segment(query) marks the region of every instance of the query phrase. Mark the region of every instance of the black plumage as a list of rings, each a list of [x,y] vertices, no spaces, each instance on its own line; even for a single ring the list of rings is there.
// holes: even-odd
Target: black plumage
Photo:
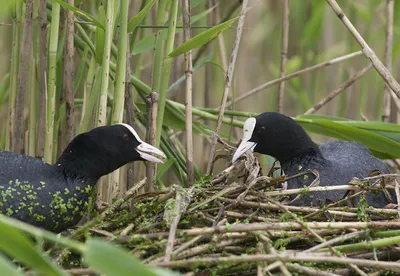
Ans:
[[[285,175],[294,175],[311,169],[319,171],[320,181],[320,186],[326,186],[347,185],[354,177],[361,178],[367,177],[372,172],[377,170],[385,174],[390,172],[381,160],[372,156],[366,147],[356,142],[338,141],[327,142],[319,146],[315,144],[300,125],[290,117],[274,112],[266,112],[247,120],[244,127],[244,138],[234,156],[233,161],[246,151],[252,149],[257,152],[275,157],[280,163]],[[340,200],[347,192],[343,190],[308,193],[304,194],[301,200],[294,201],[294,205],[317,205]],[[288,189],[301,188],[309,186],[316,177],[306,175],[288,180]],[[383,207],[389,203],[385,195],[381,193],[367,193],[367,203],[375,207]],[[391,196],[395,201],[395,193],[391,191]]]
[[[166,157],[161,151],[142,141],[131,126],[124,124],[109,126],[99,127],[75,137],[67,147],[53,166],[35,158],[6,151],[0,151],[0,190],[1,194],[0,213],[55,232],[59,232],[78,223],[82,217],[87,206],[89,197],[94,186],[101,176],[108,174],[131,161],[142,160],[147,160],[155,162],[162,162],[151,154],[155,154]]]

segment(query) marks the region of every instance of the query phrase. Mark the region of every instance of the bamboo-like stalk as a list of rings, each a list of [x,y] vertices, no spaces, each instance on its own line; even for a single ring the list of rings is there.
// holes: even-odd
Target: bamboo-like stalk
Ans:
[[[124,107],[125,93],[126,63],[127,64],[126,58],[128,41],[128,35],[127,30],[128,22],[129,0],[121,0],[121,5],[119,27],[120,29],[118,43],[118,51],[117,64],[115,84],[112,119],[111,117],[112,124],[122,123]],[[109,201],[121,192],[125,192],[127,187],[122,187],[119,180],[120,170],[115,170],[110,176],[110,180],[108,186],[108,197]]]
[[[216,134],[218,135],[222,124],[223,116],[229,92],[231,88],[232,84],[233,74],[235,67],[237,55],[238,53],[245,16],[248,3],[248,0],[244,0],[242,4],[242,8],[238,23],[236,37],[234,43],[229,65],[226,74],[225,85],[222,99],[221,100],[221,105],[216,128]],[[212,143],[208,161],[206,174],[211,174],[212,172],[213,165],[217,141],[217,137],[215,136]]]
[[[28,86],[29,76],[29,70],[30,56],[32,52],[33,34],[33,25],[32,21],[33,13],[33,0],[26,0],[25,11],[24,26],[22,34],[21,47],[19,59],[18,82],[17,93],[16,97],[15,110],[15,125],[14,142],[13,151],[19,153],[23,153],[24,143],[24,115],[25,97]]]
[[[336,1],[337,0],[326,0],[329,5],[330,5],[332,9],[350,32],[362,48],[363,54],[369,59],[370,59],[374,67],[381,76],[398,97],[400,98],[400,85],[391,74],[388,70],[379,59],[354,26],[346,16]]]
[[[46,82],[47,62],[47,43],[46,39],[47,35],[47,19],[46,0],[39,0],[38,6],[39,8],[39,16],[40,20],[39,25],[38,56],[38,76],[39,88],[38,111],[37,133],[36,142],[36,158],[43,158],[44,154],[44,147],[46,127],[46,94],[47,86]]]
[[[387,0],[386,7],[386,28],[385,61],[385,65],[389,72],[393,71],[392,70],[392,60],[393,38],[393,26],[394,4],[394,0]],[[389,122],[391,111],[391,93],[390,89],[385,82],[383,98],[382,121]]]
[[[66,26],[66,46],[64,49],[64,64],[63,87],[64,99],[65,103],[66,121],[66,139],[68,142],[72,140],[75,135],[74,105],[74,56],[75,52],[74,45],[74,32],[75,30],[74,25],[74,21],[75,17],[73,11],[66,11],[67,15]],[[74,6],[74,0],[68,0],[68,5]]]
[[[15,2],[15,13],[13,16],[13,38],[12,51],[11,66],[10,89],[10,93],[8,106],[8,110],[7,125],[8,129],[6,132],[6,150],[13,150],[13,144],[15,128],[15,105],[17,94],[17,86],[18,76],[19,62],[20,46],[21,24],[20,19],[21,21],[22,6],[21,8],[22,3],[18,2]]]
[[[56,73],[57,59],[58,39],[59,33],[60,11],[60,6],[57,2],[53,2],[52,9],[52,18],[50,30],[49,54],[48,58],[49,62],[49,74],[47,88],[46,116],[46,132],[45,137],[44,156],[44,160],[49,163],[52,163],[53,150],[54,136],[54,128],[56,97],[56,85],[57,71]]]
[[[177,17],[178,5],[178,0],[172,0],[170,8],[168,32],[165,49],[165,53],[166,57],[164,59],[164,63],[162,68],[162,72],[160,86],[160,90],[159,105],[157,117],[156,142],[156,146],[160,145],[164,114],[165,106],[167,95],[167,90],[169,82],[170,76],[170,72],[172,64],[172,58],[168,58],[168,54],[172,52],[174,45],[175,34]]]
[[[192,101],[193,79],[192,51],[189,51],[184,54],[185,63],[186,89],[185,117],[186,119],[185,123],[186,135],[186,151],[187,181],[188,186],[192,186],[194,182],[193,143],[192,122]],[[189,0],[182,0],[183,13],[184,35],[184,41],[190,40],[191,36],[190,10]]]
[[[282,78],[285,74],[285,70],[287,59],[288,44],[289,38],[289,11],[290,13],[289,4],[289,0],[284,0],[283,3],[282,29],[281,42],[281,53],[280,74],[280,78]],[[277,108],[278,112],[283,112],[284,92],[285,86],[285,82],[281,82],[279,88],[278,101]]]
[[[115,0],[107,1],[106,21],[105,28],[104,49],[101,68],[102,71],[101,78],[100,97],[96,122],[96,126],[102,126],[106,125],[107,115],[107,95],[109,83],[110,65],[111,52],[111,48],[113,33],[113,24],[114,8]]]

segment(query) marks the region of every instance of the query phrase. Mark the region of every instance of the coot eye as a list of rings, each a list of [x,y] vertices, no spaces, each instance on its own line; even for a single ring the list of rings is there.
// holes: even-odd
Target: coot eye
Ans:
[[[265,126],[261,126],[259,130],[258,129],[258,133],[262,133],[266,131],[266,127]]]
[[[123,138],[126,142],[129,138],[127,134],[124,134],[123,137]]]

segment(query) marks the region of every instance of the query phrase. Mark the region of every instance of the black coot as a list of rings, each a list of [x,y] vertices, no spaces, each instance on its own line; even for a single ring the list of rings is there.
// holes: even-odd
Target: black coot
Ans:
[[[363,178],[368,176],[371,172],[378,170],[383,173],[390,173],[382,161],[372,156],[366,147],[356,142],[336,141],[324,143],[318,147],[310,138],[301,126],[291,118],[282,114],[274,112],[265,112],[254,118],[247,119],[244,125],[244,133],[242,141],[235,153],[232,160],[234,163],[245,151],[250,150],[275,157],[280,163],[282,168],[286,175],[293,175],[311,169],[318,170],[320,177],[320,186],[346,185],[354,177]],[[347,191],[336,191],[316,192],[304,195],[302,199],[295,201],[294,205],[317,205],[340,200],[345,195]],[[389,203],[384,193],[367,193],[367,204],[376,207],[383,207]],[[303,176],[288,181],[288,189],[301,188],[310,185],[314,177]],[[396,200],[394,192],[390,191],[392,199]]]
[[[0,190],[1,194],[0,213],[55,232],[60,232],[78,223],[82,217],[87,206],[89,197],[93,187],[101,176],[108,174],[131,161],[146,160],[153,162],[163,162],[152,154],[165,158],[165,154],[158,149],[142,141],[132,127],[126,124],[118,124],[118,125],[99,127],[75,137],[69,144],[55,164],[51,165],[35,158],[10,152],[0,151]]]

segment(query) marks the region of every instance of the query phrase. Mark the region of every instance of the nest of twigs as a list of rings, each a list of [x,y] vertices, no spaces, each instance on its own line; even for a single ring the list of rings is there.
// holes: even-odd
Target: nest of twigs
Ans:
[[[399,275],[400,269],[400,223],[398,219],[400,212],[396,205],[381,209],[371,208],[362,200],[353,208],[336,203],[328,204],[321,208],[290,206],[285,196],[303,192],[282,189],[282,184],[289,176],[274,178],[262,175],[257,159],[251,153],[247,153],[245,158],[226,169],[212,179],[205,179],[191,188],[186,189],[176,186],[162,192],[137,195],[137,192],[146,184],[144,179],[111,205],[95,220],[77,231],[76,235],[88,228],[92,235],[102,236],[124,246],[147,264],[168,268],[190,275]],[[353,191],[346,196],[350,198],[365,193],[365,189],[376,190],[383,186],[387,189],[399,189],[394,175],[380,175],[361,180],[355,179],[349,185],[338,187]],[[318,180],[314,183],[306,192],[318,192]],[[231,155],[231,148],[225,145],[226,154]]]

